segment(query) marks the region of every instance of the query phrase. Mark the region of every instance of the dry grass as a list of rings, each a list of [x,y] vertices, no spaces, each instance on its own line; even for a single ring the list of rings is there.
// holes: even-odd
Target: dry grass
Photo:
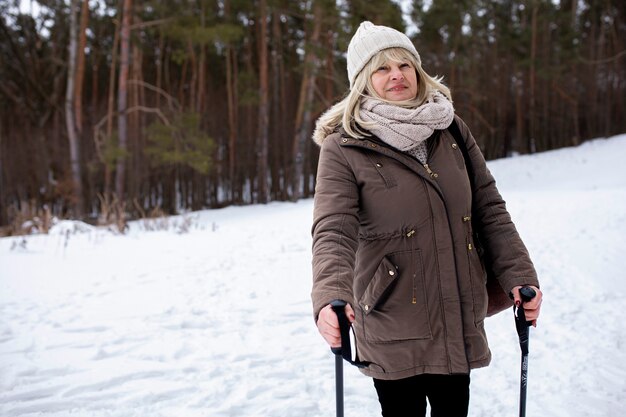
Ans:
[[[54,223],[54,219],[48,206],[38,207],[30,203],[22,203],[20,208],[13,206],[8,208],[8,217],[12,219],[9,225],[0,228],[0,237],[11,236],[19,236],[43,233],[47,233]]]

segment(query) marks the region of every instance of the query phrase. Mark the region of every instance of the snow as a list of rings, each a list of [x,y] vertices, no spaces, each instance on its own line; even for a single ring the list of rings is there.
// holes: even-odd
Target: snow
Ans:
[[[233,416],[310,417],[334,415],[334,358],[314,327],[309,296],[311,283],[310,260],[312,200],[210,210],[151,223],[134,222],[125,236],[75,222],[60,222],[48,234],[0,239],[0,416],[156,417]],[[539,272],[545,299],[538,328],[531,328],[527,416],[623,416],[626,393],[626,320],[622,317],[626,296],[626,178],[626,134],[616,137],[588,142],[576,147],[488,163]],[[486,321],[493,357],[492,366],[473,371],[470,416],[517,416],[518,410],[520,352],[511,312],[505,312]],[[345,416],[379,416],[379,406],[371,380],[345,365]]]

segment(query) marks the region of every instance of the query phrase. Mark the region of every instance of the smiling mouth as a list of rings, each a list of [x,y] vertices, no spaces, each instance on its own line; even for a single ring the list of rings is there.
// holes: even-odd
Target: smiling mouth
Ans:
[[[406,89],[406,87],[402,86],[397,86],[389,89],[387,91],[393,92],[402,91]]]

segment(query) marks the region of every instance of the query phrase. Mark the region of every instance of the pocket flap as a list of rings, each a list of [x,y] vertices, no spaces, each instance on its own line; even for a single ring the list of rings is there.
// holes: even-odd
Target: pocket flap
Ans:
[[[360,298],[359,303],[362,309],[367,316],[373,310],[380,300],[381,298],[395,281],[398,276],[398,268],[386,257],[382,259],[382,260],[376,271],[374,276],[368,285],[362,297]]]

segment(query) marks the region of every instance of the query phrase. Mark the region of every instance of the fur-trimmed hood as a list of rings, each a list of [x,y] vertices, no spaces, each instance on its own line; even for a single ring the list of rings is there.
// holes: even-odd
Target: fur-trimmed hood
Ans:
[[[340,102],[334,105],[325,112],[317,119],[312,137],[313,141],[319,146],[321,146],[326,137],[339,130],[342,124],[341,121],[341,117],[337,117],[332,115],[337,113],[337,108],[343,104]]]

